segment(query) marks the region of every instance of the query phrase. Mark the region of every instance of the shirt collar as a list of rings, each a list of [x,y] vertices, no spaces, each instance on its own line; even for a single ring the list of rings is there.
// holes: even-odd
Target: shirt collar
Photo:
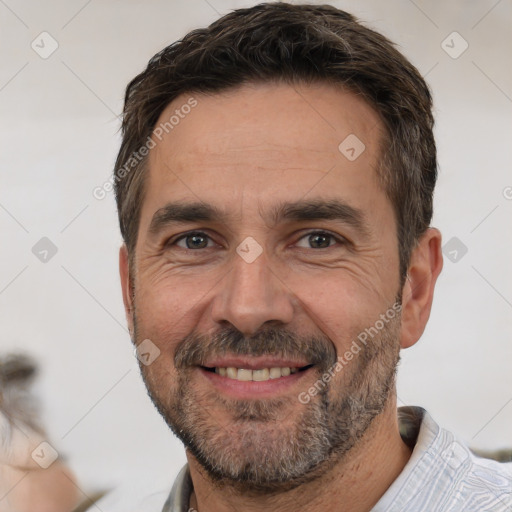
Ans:
[[[168,498],[165,503],[162,512],[189,512],[189,507],[190,498],[193,488],[192,481],[190,475],[188,464],[185,464],[176,478]]]

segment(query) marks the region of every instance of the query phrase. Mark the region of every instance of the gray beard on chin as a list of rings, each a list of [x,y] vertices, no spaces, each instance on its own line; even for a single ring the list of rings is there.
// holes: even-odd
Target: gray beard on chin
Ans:
[[[191,376],[195,366],[203,364],[211,355],[270,355],[306,359],[314,364],[319,379],[336,364],[336,350],[328,337],[299,336],[278,328],[267,329],[247,338],[234,328],[224,329],[211,336],[203,336],[193,333],[183,339],[177,347],[174,359],[178,377],[177,382],[165,382],[152,372],[152,366],[140,365],[141,373],[152,401],[167,424],[204,469],[207,475],[216,485],[232,487],[236,491],[255,494],[269,494],[291,489],[317,478],[343,459],[362,437],[375,419],[384,409],[395,388],[395,378],[399,357],[400,314],[396,315],[365,345],[361,344],[361,350],[306,404],[302,404],[296,396],[275,399],[239,400],[223,397],[213,389],[200,391],[194,387],[194,380]],[[209,412],[209,406],[222,413],[223,421],[214,418]],[[139,341],[135,319],[135,340]]]

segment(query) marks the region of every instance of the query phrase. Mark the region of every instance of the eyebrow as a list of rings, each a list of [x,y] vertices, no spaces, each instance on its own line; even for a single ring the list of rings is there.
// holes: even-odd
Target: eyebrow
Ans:
[[[176,223],[181,223],[218,220],[224,218],[224,214],[217,208],[208,204],[197,202],[191,203],[170,203],[156,211],[152,218],[149,228],[149,233],[154,235],[169,224]]]
[[[336,220],[344,222],[364,235],[368,235],[370,230],[362,211],[340,200],[319,200],[301,200],[294,202],[284,202],[272,208],[268,217],[272,224],[276,225],[284,221]],[[219,208],[210,204],[199,202],[183,203],[177,202],[168,204],[156,211],[152,218],[149,228],[149,233],[154,235],[171,223],[216,222],[227,222],[227,214]]]
[[[351,226],[365,235],[369,235],[370,229],[363,212],[341,200],[334,199],[332,200],[302,200],[290,203],[284,203],[274,208],[271,217],[272,221],[276,224],[284,220],[304,221],[313,220],[332,220],[341,221]]]

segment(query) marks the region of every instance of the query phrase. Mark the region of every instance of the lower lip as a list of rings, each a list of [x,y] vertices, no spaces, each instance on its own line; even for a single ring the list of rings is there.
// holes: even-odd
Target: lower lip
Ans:
[[[275,379],[270,379],[266,381],[241,381],[221,376],[219,374],[199,368],[199,372],[218,390],[235,398],[266,398],[275,397],[280,394],[286,394],[309,374],[312,368]]]

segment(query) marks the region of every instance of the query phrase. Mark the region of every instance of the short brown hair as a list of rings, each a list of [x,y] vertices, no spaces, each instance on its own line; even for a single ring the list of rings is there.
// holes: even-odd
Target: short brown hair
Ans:
[[[193,30],[182,39],[165,48],[150,60],[146,69],[129,83],[126,90],[122,129],[123,137],[115,168],[114,181],[121,232],[131,258],[135,251],[141,206],[144,196],[144,180],[147,158],[141,158],[138,152],[151,135],[162,112],[172,100],[184,93],[215,93],[250,82],[331,83],[363,96],[379,114],[386,132],[382,145],[378,172],[385,191],[393,206],[397,223],[401,278],[405,277],[412,249],[431,222],[433,206],[433,192],[437,176],[436,148],[433,133],[432,101],[428,86],[416,68],[383,36],[359,23],[354,16],[328,5],[296,5],[280,2],[262,4],[249,8],[236,10],[213,23],[207,28]]]

